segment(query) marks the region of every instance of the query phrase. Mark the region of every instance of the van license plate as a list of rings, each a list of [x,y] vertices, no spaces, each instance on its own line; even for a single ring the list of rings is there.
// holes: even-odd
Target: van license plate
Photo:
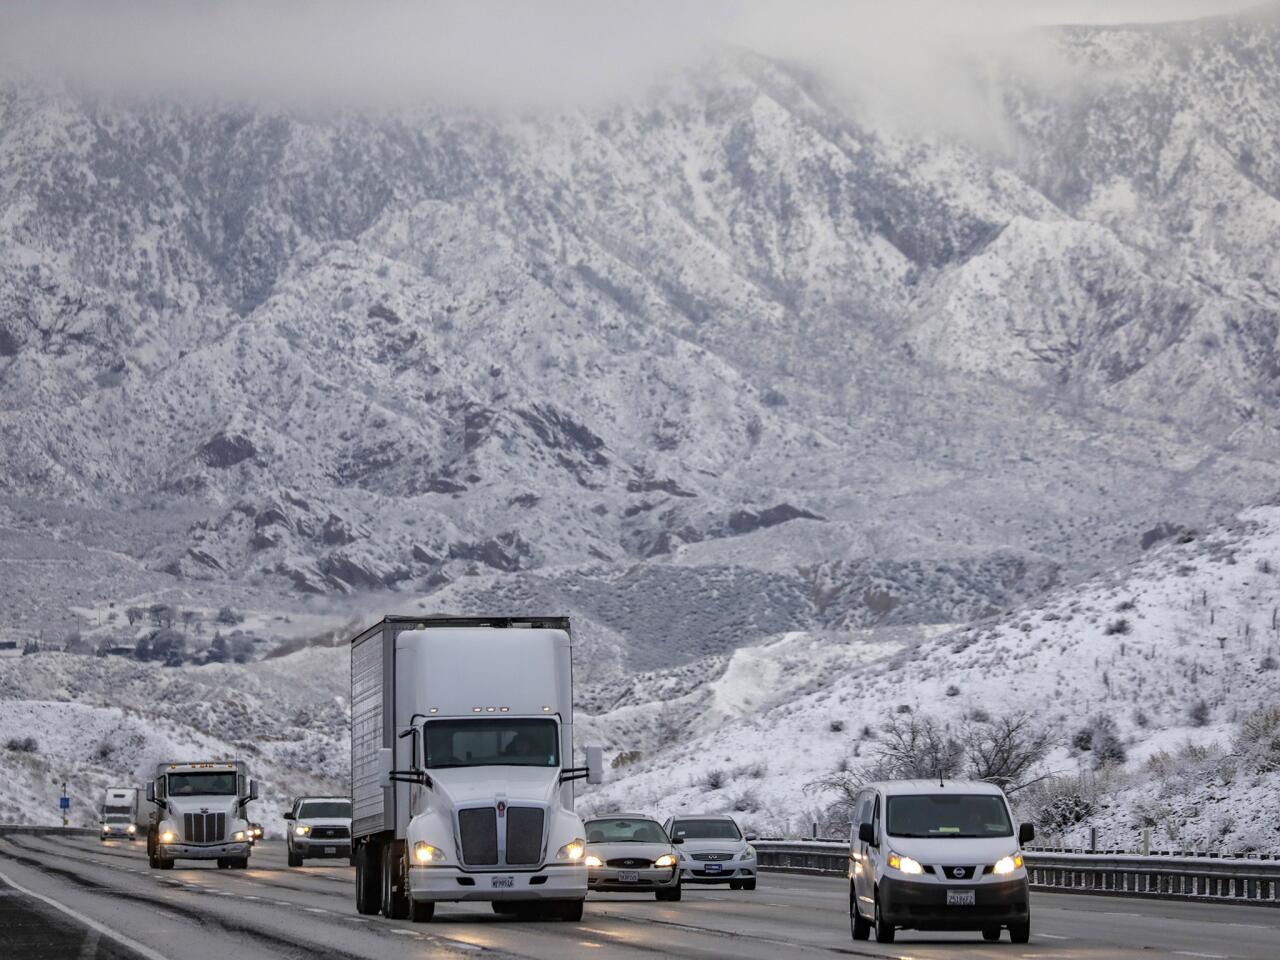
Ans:
[[[705,873],[718,873],[722,872],[722,865],[719,863],[707,863],[705,866]]]
[[[619,871],[618,876],[619,882],[638,882],[639,878],[638,871]]]
[[[492,877],[492,888],[514,888],[514,876],[506,875],[498,875]]]
[[[976,906],[975,890],[947,890],[947,906]]]

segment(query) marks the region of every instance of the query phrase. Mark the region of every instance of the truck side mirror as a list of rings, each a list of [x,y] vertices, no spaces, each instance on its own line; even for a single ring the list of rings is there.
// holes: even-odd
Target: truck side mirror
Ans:
[[[287,821],[291,821],[295,819],[295,815],[292,811],[288,811],[282,815],[282,819]]]
[[[1034,824],[1030,822],[1024,822],[1019,825],[1018,839],[1019,845],[1027,844],[1033,841],[1035,837],[1035,831]]]
[[[386,788],[392,786],[392,772],[394,768],[394,752],[392,748],[380,748],[378,751],[378,767],[379,783],[380,787]]]
[[[154,803],[156,799],[155,785],[154,781],[148,781],[146,785],[145,795],[148,802]]]
[[[259,799],[259,785],[257,779],[251,779],[249,782],[249,800],[253,801]]]
[[[864,822],[859,825],[858,834],[859,841],[872,846],[876,846],[875,834],[873,824],[868,822]]]
[[[603,782],[603,751],[601,746],[587,746],[586,750],[587,784],[599,784]]]

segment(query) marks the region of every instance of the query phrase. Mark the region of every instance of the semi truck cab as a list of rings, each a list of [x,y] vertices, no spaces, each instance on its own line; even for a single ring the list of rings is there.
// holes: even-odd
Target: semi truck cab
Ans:
[[[251,847],[250,828],[245,807],[258,797],[258,783],[247,776],[247,765],[239,761],[221,762],[188,762],[159,764],[153,779],[146,786],[146,798],[155,804],[156,812],[148,832],[148,854],[152,869],[171,869],[177,859],[216,860],[220,868],[247,868]]]

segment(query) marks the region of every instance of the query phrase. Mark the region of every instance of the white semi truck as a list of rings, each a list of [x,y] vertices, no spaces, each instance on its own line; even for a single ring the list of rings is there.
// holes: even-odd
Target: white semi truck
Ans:
[[[146,784],[146,798],[157,807],[147,831],[149,865],[154,869],[171,869],[177,859],[216,860],[220,868],[247,868],[251,845],[245,805],[258,798],[258,783],[248,776],[247,765],[242,761],[161,763],[157,766],[154,779]]]
[[[356,870],[356,906],[359,913],[428,922],[441,901],[491,901],[496,912],[579,920],[587,890],[584,825],[574,810],[574,781],[601,782],[601,748],[587,748],[585,766],[573,766],[571,629],[567,618],[447,617],[387,617],[351,640],[352,720],[352,832]]]
[[[100,808],[100,838],[104,841],[114,839],[136,839],[138,835],[139,804],[138,789],[134,787],[111,787],[106,789],[103,802]]]

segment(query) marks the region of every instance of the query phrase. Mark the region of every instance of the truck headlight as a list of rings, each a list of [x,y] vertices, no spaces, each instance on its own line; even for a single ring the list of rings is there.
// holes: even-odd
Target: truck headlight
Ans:
[[[242,842],[246,840],[246,833],[243,831],[238,831],[233,834],[232,838],[233,842]]]
[[[445,862],[446,857],[443,851],[432,845],[420,841],[414,844],[414,851],[415,859],[420,863],[424,864]]]
[[[131,835],[136,833],[136,825],[130,824],[127,828],[127,833],[131,834]]]
[[[306,825],[297,825],[294,831],[296,836],[305,836],[309,834],[311,830],[311,827]]]
[[[585,851],[585,841],[581,839],[574,839],[560,848],[556,854],[556,859],[560,860],[577,861],[583,858]]]
[[[993,873],[997,875],[1006,875],[1014,872],[1023,866],[1023,856],[1019,853],[1012,855],[1007,855],[996,862],[993,868]]]
[[[654,866],[658,868],[667,868],[674,867],[677,861],[675,855],[671,854],[666,854],[661,856],[654,861]]]
[[[172,831],[164,831],[160,838],[163,843],[173,843],[176,839],[176,834]]]
[[[905,874],[910,874],[914,875],[923,874],[923,868],[921,864],[913,858],[907,856],[903,856],[891,852],[888,858],[888,864],[891,868],[896,869]]]

